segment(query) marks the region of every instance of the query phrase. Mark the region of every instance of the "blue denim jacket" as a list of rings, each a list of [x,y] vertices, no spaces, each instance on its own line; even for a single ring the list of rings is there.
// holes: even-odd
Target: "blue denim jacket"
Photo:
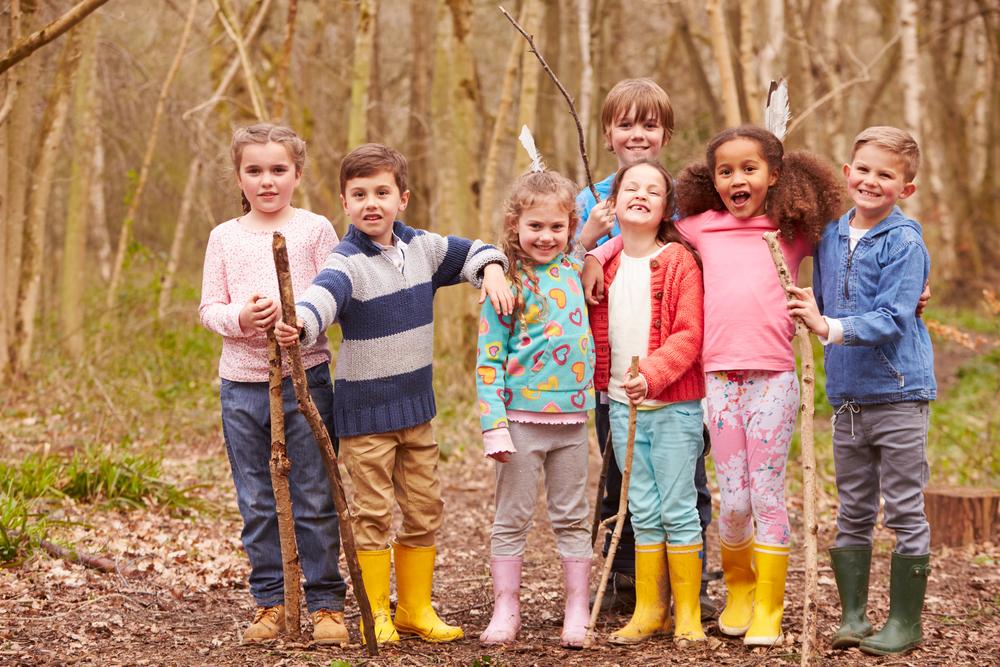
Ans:
[[[897,206],[891,213],[860,240],[852,253],[849,249],[849,223],[855,213],[853,209],[825,228],[815,254],[814,271],[814,292],[822,315],[840,320],[844,330],[843,345],[832,344],[825,347],[826,391],[831,404],[836,408],[848,401],[871,404],[935,399],[936,395],[932,346],[925,324],[914,313],[929,272],[930,260],[919,223],[905,216]]]

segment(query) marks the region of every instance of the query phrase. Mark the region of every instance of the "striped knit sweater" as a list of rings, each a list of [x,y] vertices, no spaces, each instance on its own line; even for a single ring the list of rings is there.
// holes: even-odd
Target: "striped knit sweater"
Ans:
[[[480,286],[483,269],[489,263],[507,264],[505,256],[491,245],[452,236],[446,237],[412,228],[396,220],[393,231],[406,245],[404,269],[399,271],[370,238],[352,225],[311,285],[299,298],[295,311],[304,324],[302,344],[308,345],[337,320],[341,325],[343,336],[335,370],[334,419],[337,436],[352,436],[393,431],[425,423],[437,414],[432,384],[433,342],[433,298],[437,288],[465,281]]]

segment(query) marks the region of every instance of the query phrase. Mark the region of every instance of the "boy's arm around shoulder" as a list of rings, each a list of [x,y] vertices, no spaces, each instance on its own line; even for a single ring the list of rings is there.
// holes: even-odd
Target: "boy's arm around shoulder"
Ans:
[[[662,287],[669,290],[672,302],[663,304],[662,311],[664,315],[659,318],[663,326],[665,313],[673,306],[674,314],[670,332],[662,345],[640,362],[640,373],[645,377],[647,384],[647,396],[653,397],[659,394],[683,375],[700,359],[703,343],[704,321],[704,291],[701,271],[690,252],[685,250],[680,253],[680,265],[674,274],[671,284]]]
[[[844,330],[844,345],[877,346],[898,340],[902,337],[908,323],[916,318],[916,308],[929,274],[930,264],[929,254],[919,233],[911,229],[903,229],[890,251],[888,263],[881,268],[871,309],[863,314],[839,318]]]
[[[323,267],[316,276],[310,286],[301,294],[296,303],[296,317],[302,321],[303,331],[300,343],[307,347],[314,344],[319,335],[335,322],[340,315],[349,307],[353,289],[349,258],[335,251],[330,253]]]
[[[508,265],[507,257],[495,247],[479,240],[471,240],[456,236],[442,236],[428,231],[422,234],[427,237],[426,242],[433,244],[435,248],[436,261],[432,281],[435,287],[457,284],[461,282],[468,282],[478,288],[482,286],[483,272],[487,265],[493,263],[499,264],[506,272]]]

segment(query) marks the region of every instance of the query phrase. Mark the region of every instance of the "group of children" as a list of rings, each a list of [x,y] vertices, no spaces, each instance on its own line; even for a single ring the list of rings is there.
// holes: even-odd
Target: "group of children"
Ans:
[[[881,654],[905,652],[921,642],[920,618],[929,567],[929,531],[923,510],[929,401],[935,398],[932,350],[917,310],[930,268],[919,225],[895,206],[913,192],[920,151],[910,136],[895,128],[872,127],[858,135],[844,173],[853,208],[836,221],[844,187],[822,160],[808,153],[785,153],[779,139],[764,129],[745,125],[722,132],[708,144],[705,162],[688,166],[675,181],[657,159],[674,131],[668,95],[649,78],[622,81],[607,95],[602,116],[604,137],[620,168],[597,186],[600,201],[554,172],[539,169],[517,178],[507,199],[498,246],[413,229],[396,219],[409,203],[406,160],[395,149],[366,143],[344,157],[340,174],[341,203],[351,225],[340,242],[327,219],[289,205],[304,163],[304,144],[287,128],[261,124],[236,131],[232,154],[245,214],[213,229],[206,254],[201,319],[224,338],[220,367],[223,426],[251,566],[250,587],[258,608],[245,641],[274,639],[284,628],[281,562],[274,501],[270,488],[266,334],[271,328],[281,346],[300,344],[314,401],[338,443],[354,487],[352,509],[359,561],[380,644],[410,633],[432,643],[462,639],[464,630],[441,621],[431,604],[435,543],[443,512],[433,429],[433,298],[438,287],[467,281],[481,288],[476,380],[485,455],[496,461],[495,517],[491,537],[493,616],[479,639],[484,645],[515,641],[519,632],[521,569],[539,476],[544,476],[549,516],[563,565],[566,600],[561,645],[580,648],[588,629],[591,562],[587,413],[595,409],[600,446],[610,441],[619,468],[624,464],[630,411],[637,415],[628,503],[632,541],[615,563],[617,587],[635,587],[632,618],[608,640],[626,645],[669,633],[678,643],[705,640],[702,608],[705,529],[712,514],[703,458],[710,442],[720,493],[719,536],[727,602],[717,621],[721,632],[758,647],[780,642],[791,532],[784,497],[785,469],[799,401],[792,340],[794,315],[824,343],[828,396],[836,411],[833,438],[840,509],[831,557],[843,609],[833,646]],[[316,643],[347,644],[337,522],[319,454],[285,378],[284,391],[295,525]],[[876,634],[865,616],[873,536],[880,493],[885,499],[886,525],[895,530],[888,621]],[[295,323],[279,320],[277,282],[269,258],[272,231],[286,235],[297,298]],[[813,286],[786,297],[761,234],[776,229],[793,281],[803,257],[815,255]],[[324,331],[336,321],[343,331],[333,392]],[[611,470],[604,513],[616,513],[621,481]],[[390,544],[393,502],[401,509],[403,523]],[[397,596],[394,615],[388,598],[394,564]]]

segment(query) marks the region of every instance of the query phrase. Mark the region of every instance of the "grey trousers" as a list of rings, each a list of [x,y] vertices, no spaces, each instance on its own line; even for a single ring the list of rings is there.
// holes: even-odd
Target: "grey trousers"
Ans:
[[[496,463],[495,517],[491,537],[492,556],[520,556],[524,553],[527,534],[530,529],[538,491],[539,475],[544,471],[549,519],[554,532],[559,552],[563,558],[591,557],[592,552],[589,502],[586,496],[589,446],[586,423],[562,425],[509,422],[509,428],[516,451],[507,463]]]
[[[839,503],[835,547],[871,546],[879,507],[880,492],[884,499],[885,525],[896,533],[896,552],[902,555],[924,555],[930,553],[930,528],[925,516],[923,492],[930,475],[926,456],[929,410],[926,400],[872,405],[858,405],[852,402],[843,404],[834,416],[833,445]]]

